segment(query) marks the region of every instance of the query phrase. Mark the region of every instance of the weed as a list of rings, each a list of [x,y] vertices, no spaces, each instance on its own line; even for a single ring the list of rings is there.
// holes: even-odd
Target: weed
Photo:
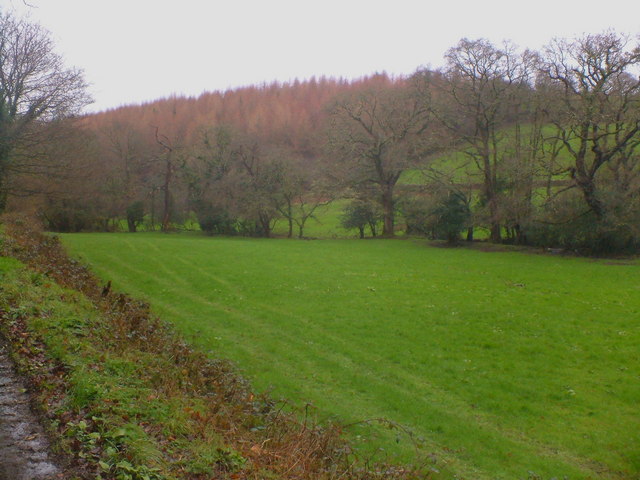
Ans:
[[[237,472],[247,463],[247,459],[242,456],[241,454],[234,450],[229,448],[216,448],[215,462],[220,466],[223,471],[230,472]]]

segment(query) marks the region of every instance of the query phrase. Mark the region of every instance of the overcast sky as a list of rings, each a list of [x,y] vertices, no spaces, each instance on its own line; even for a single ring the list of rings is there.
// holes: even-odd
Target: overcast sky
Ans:
[[[539,49],[553,37],[572,37],[587,33],[598,33],[610,28],[634,35],[640,34],[640,0],[595,1],[589,0],[534,0],[527,2],[516,0],[390,0],[78,0],[0,0],[2,11],[12,10],[19,15],[27,14],[50,31],[67,64],[84,69],[95,102],[87,111],[96,111],[132,103],[138,103],[174,94],[197,95],[204,92],[275,81],[286,81],[320,75],[353,78],[382,71],[398,75],[411,73],[420,65],[441,66],[444,52],[462,38],[487,38],[497,43],[507,38],[522,46]]]

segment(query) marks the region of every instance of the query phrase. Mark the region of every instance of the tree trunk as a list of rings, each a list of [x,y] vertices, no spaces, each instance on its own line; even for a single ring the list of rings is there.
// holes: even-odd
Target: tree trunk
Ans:
[[[583,178],[575,180],[580,189],[587,204],[594,213],[599,221],[605,219],[605,206],[598,196],[597,188],[593,179],[587,178]]]
[[[8,198],[8,192],[6,184],[6,178],[2,175],[0,173],[0,214],[4,213],[6,209]]]
[[[261,228],[262,232],[262,236],[266,237],[264,238],[269,238],[271,235],[271,217],[267,215],[261,214],[259,214],[259,224]]]
[[[8,197],[8,181],[7,168],[9,156],[8,152],[5,148],[1,148],[0,151],[0,214],[4,213],[7,205]]]
[[[499,217],[499,209],[494,186],[490,181],[485,187],[489,210],[490,222],[490,241],[494,243],[500,243],[502,239],[501,232],[501,225]]]
[[[299,229],[298,234],[298,238],[301,239],[303,238],[303,233],[306,222],[311,215],[302,215],[299,222],[297,222],[298,224]]]
[[[151,192],[151,207],[150,216],[151,230],[155,232],[155,187],[154,187]]]
[[[172,168],[173,166],[170,157],[168,157],[166,163],[165,180],[163,188],[164,192],[164,207],[162,225],[162,232],[168,232],[170,228],[171,218],[171,201],[170,186],[172,179]]]
[[[383,191],[382,196],[383,222],[383,228],[382,235],[390,237],[394,235],[394,212],[393,191],[393,187],[389,186],[386,186]]]
[[[286,209],[278,208],[279,212],[287,219],[288,225],[288,229],[287,238],[293,238],[294,221],[292,207],[292,200],[290,196],[286,195],[285,198],[286,205]]]
[[[490,241],[496,243],[501,243],[501,228],[499,216],[499,212],[497,194],[496,188],[497,180],[496,172],[491,160],[490,136],[488,132],[484,132],[483,136],[481,156],[483,165],[483,170],[484,192],[489,210],[490,236]]]
[[[473,226],[469,226],[467,230],[466,241],[469,242],[473,242],[474,236],[474,228]]]
[[[495,243],[499,243],[502,241],[501,228],[501,224],[497,223],[492,220],[490,227],[490,238],[491,242]]]

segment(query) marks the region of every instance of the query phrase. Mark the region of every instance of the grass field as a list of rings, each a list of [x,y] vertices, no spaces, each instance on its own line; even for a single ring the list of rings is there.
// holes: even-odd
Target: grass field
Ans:
[[[316,211],[313,217],[308,219],[305,225],[303,232],[304,237],[309,238],[345,238],[357,236],[357,230],[346,230],[341,225],[341,218],[344,209],[349,201],[340,199],[332,202],[327,205],[319,207]],[[273,234],[277,236],[286,237],[288,230],[288,224],[286,219],[280,219],[276,224]],[[294,224],[293,238],[298,237],[298,227]]]
[[[102,278],[112,280],[115,287],[150,300],[155,310],[196,343],[214,354],[233,358],[259,389],[268,389],[299,404],[309,401],[323,412],[349,422],[381,416],[408,426],[424,440],[424,452],[433,453],[444,478],[456,475],[468,479],[559,478],[637,478],[640,471],[640,272],[638,262],[610,262],[509,252],[489,253],[464,249],[434,248],[415,240],[339,240],[301,241],[203,237],[192,235],[132,234],[80,234],[62,236],[69,249],[89,262]],[[405,456],[411,449],[394,441],[396,432],[379,430],[368,442]],[[353,435],[364,434],[366,429],[353,429]]]

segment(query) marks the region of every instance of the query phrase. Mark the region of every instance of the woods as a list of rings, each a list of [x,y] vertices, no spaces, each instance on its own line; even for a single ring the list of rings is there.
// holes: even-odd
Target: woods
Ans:
[[[638,251],[640,218],[638,148],[640,141],[640,47],[628,37],[610,31],[574,39],[554,39],[539,53],[507,43],[498,46],[484,39],[463,39],[447,51],[443,69],[420,69],[407,77],[391,77],[383,73],[355,80],[324,78],[269,84],[203,94],[197,98],[173,97],[79,117],[75,115],[88,100],[81,71],[64,69],[44,31],[5,15],[2,19],[2,124],[0,172],[3,209],[36,211],[53,231],[158,229],[169,231],[193,220],[206,233],[271,237],[275,223],[285,222],[288,237],[301,236],[319,207],[337,199],[346,204],[344,225],[364,235],[366,225],[388,237],[401,230],[456,242],[464,231],[469,239],[485,236],[491,241],[565,248],[587,254]],[[352,217],[368,211],[381,220],[369,221]]]

